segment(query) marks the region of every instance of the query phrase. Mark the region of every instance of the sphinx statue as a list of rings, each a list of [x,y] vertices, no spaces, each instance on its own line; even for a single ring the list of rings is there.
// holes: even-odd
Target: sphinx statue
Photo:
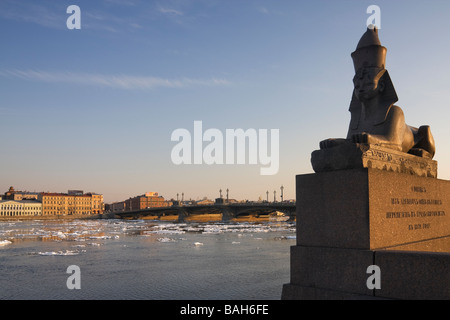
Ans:
[[[386,148],[400,151],[422,157],[433,158],[435,151],[435,144],[429,126],[423,126],[416,128],[405,124],[405,117],[402,109],[394,104],[399,100],[388,72],[385,67],[387,49],[381,45],[376,28],[369,28],[358,43],[356,51],[351,54],[355,70],[355,75],[353,79],[354,89],[350,106],[351,119],[346,139],[328,139],[320,142],[320,149],[332,148],[346,140],[355,143],[377,144]]]
[[[435,154],[435,143],[429,126],[412,127],[405,123],[405,117],[402,109],[395,104],[398,98],[389,74],[385,67],[387,49],[381,45],[378,35],[378,29],[369,27],[360,40],[355,51],[351,55],[356,73],[353,79],[354,88],[349,110],[351,114],[351,118],[346,139],[327,139],[320,142],[320,149],[325,150],[351,144],[362,145],[373,145],[389,150],[401,152],[431,160]]]

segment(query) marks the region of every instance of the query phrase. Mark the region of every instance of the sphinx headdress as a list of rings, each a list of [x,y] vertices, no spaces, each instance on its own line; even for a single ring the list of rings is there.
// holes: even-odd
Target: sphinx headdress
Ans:
[[[384,112],[379,113],[379,118],[375,119],[374,126],[384,122],[391,105],[398,101],[398,98],[392,82],[388,72],[385,68],[386,55],[387,49],[381,45],[378,35],[378,30],[375,28],[368,28],[360,40],[355,51],[351,55],[356,73],[361,72],[362,69],[367,68],[375,68],[378,72],[377,77],[385,82],[385,88],[382,94],[381,103],[381,108],[385,109]],[[360,117],[362,105],[355,95],[353,90],[352,98],[349,110],[352,114],[352,120],[350,124],[352,129],[357,129]]]

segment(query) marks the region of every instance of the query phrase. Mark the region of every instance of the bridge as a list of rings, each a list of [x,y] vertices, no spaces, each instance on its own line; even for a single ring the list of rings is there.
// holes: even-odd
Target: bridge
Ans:
[[[256,218],[285,217],[290,220],[295,220],[296,207],[294,203],[283,203],[279,202],[267,203],[235,203],[231,204],[223,203],[217,203],[209,205],[174,205],[166,207],[159,207],[130,211],[115,212],[115,217],[123,219],[147,219],[170,220],[182,222],[197,219],[202,220],[202,217],[207,220],[211,218],[215,220],[228,221],[241,218]]]

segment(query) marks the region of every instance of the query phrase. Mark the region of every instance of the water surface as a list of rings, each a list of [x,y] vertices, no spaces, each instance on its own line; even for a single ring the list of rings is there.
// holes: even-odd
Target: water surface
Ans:
[[[289,249],[295,242],[295,223],[285,222],[241,223],[179,223],[139,220],[130,221],[122,220],[33,220],[29,221],[0,221],[0,299],[174,299],[234,299],[238,300],[253,299],[281,299],[282,284],[289,282]],[[69,290],[66,284],[69,274],[66,269],[71,265],[79,265],[81,289]]]

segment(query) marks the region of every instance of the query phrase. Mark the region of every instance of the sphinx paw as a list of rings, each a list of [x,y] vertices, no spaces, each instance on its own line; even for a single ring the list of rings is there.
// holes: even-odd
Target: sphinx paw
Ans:
[[[423,149],[419,148],[412,148],[412,149],[408,151],[408,153],[413,155],[425,158],[433,159],[433,155],[427,151]]]

